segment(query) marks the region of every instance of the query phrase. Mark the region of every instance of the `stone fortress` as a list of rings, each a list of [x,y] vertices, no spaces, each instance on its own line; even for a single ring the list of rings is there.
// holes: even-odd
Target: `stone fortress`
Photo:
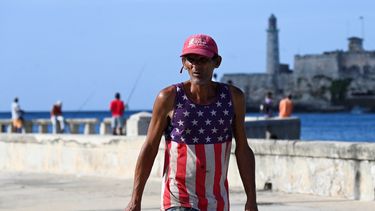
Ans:
[[[314,55],[295,55],[294,60],[294,70],[289,69],[289,65],[280,63],[279,58],[279,52],[277,20],[275,16],[271,15],[268,21],[267,38],[266,73],[250,73],[224,74],[220,81],[227,83],[231,83],[242,89],[246,96],[247,111],[258,111],[260,103],[262,103],[267,92],[272,92],[275,100],[275,107],[281,98],[289,93],[293,95],[296,110],[303,111],[336,111],[349,110],[355,108],[359,108],[366,111],[375,111],[375,51],[368,51],[363,48],[363,39],[356,37],[349,37],[348,51],[340,50],[332,51]]]

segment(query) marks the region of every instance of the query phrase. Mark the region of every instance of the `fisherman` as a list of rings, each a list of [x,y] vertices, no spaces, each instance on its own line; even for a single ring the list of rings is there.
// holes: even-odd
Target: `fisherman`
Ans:
[[[54,134],[59,133],[64,133],[65,131],[65,120],[62,113],[62,101],[58,100],[53,106],[51,110],[51,113],[52,131]]]
[[[12,123],[12,132],[20,133],[24,133],[25,131],[24,124],[24,120],[23,116],[24,112],[21,108],[18,97],[15,97],[13,102],[12,103],[11,107]]]
[[[120,93],[117,92],[115,95],[115,99],[111,101],[110,106],[110,110],[112,114],[112,123],[111,121],[112,133],[114,135],[123,135],[123,130],[124,122],[123,117],[125,109],[125,105],[123,101],[121,100]]]
[[[263,112],[267,118],[273,117],[273,99],[272,92],[267,92],[267,93],[264,100],[263,104],[260,105],[260,109],[262,113]]]

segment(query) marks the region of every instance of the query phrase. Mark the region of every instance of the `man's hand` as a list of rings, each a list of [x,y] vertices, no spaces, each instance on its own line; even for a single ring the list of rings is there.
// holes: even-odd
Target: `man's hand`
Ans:
[[[257,204],[255,203],[256,204],[248,202],[245,204],[245,211],[258,211]]]
[[[141,209],[141,205],[138,203],[133,202],[131,201],[125,209],[125,211],[140,211]]]

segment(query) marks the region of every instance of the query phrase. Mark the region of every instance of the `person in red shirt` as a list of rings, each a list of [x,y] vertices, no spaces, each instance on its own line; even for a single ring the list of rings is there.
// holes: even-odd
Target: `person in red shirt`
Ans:
[[[125,110],[125,106],[123,101],[120,98],[120,93],[116,93],[115,95],[115,99],[111,101],[110,106],[110,110],[112,114],[112,123],[111,121],[112,133],[114,135],[123,135],[123,126],[124,124],[123,119],[123,115]]]

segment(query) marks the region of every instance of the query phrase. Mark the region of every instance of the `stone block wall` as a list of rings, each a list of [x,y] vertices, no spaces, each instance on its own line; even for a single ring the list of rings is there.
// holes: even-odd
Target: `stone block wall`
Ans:
[[[256,181],[257,189],[272,187],[272,190],[293,193],[305,193],[326,196],[339,196],[351,199],[366,200],[375,200],[375,143],[356,143],[312,141],[308,142],[300,141],[272,141],[261,139],[249,139],[248,141],[256,156]],[[105,176],[125,178],[133,178],[136,161],[145,137],[143,136],[125,137],[90,135],[48,135],[44,134],[36,135],[0,134],[0,171],[13,171],[66,174]],[[230,187],[241,187],[242,183],[238,171],[234,151],[236,146],[233,140],[233,144],[228,173],[228,179]],[[164,145],[161,144],[150,176],[161,178],[163,167]]]
[[[151,120],[152,114],[148,112],[139,112],[139,113],[132,115],[127,121],[126,127],[127,135],[129,136],[133,136],[146,135],[148,130],[148,126],[149,126]]]
[[[272,76],[268,74],[224,74],[221,80],[221,82],[227,83],[228,81],[232,81],[234,85],[241,89],[244,93],[246,98],[246,105],[249,110],[259,111],[259,107],[261,103],[263,103],[265,97],[267,92],[270,91],[274,93],[275,105],[276,106],[279,100],[283,97],[285,93],[292,93],[293,91],[294,83],[292,74],[279,74],[277,79],[277,83],[278,83],[283,92],[284,93],[275,93],[275,86],[273,85]]]
[[[345,74],[345,72],[349,72],[355,75],[352,75],[353,78],[363,75],[375,76],[375,52],[370,52],[372,53],[349,53],[343,54],[341,61],[342,71],[340,71],[341,74]],[[350,71],[350,69],[355,69],[358,68],[357,71]]]
[[[251,141],[249,142],[256,154],[257,170],[257,187],[260,188],[267,184],[272,184],[272,189],[285,192],[294,193],[305,193],[326,196],[342,196],[350,199],[363,200],[375,200],[375,144],[371,143],[359,143],[325,142],[319,141],[305,142],[299,141],[295,142],[289,141]]]
[[[294,59],[294,76],[296,81],[300,78],[308,78],[306,79],[312,78],[317,75],[323,75],[332,78],[338,78],[339,68],[340,70],[339,63],[339,53],[331,53],[333,54],[313,55],[306,55],[302,56],[296,55]]]

